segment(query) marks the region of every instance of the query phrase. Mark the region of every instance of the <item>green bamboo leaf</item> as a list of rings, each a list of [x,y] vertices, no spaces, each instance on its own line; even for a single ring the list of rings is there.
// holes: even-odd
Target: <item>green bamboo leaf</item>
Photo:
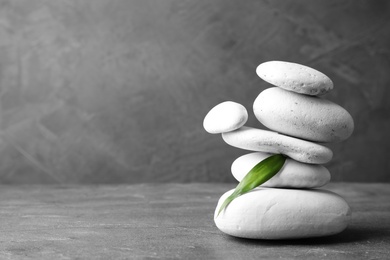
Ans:
[[[253,167],[237,186],[234,191],[230,196],[225,199],[218,212],[217,217],[224,208],[225,208],[236,198],[248,192],[269,180],[271,178],[278,173],[283,166],[285,162],[286,158],[283,154],[275,154],[263,160]]]

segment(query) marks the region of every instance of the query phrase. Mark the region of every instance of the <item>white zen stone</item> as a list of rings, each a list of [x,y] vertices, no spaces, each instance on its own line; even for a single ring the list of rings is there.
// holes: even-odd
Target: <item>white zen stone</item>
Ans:
[[[347,227],[351,213],[350,207],[344,199],[338,195],[329,191],[316,189],[312,190],[257,188],[236,198],[217,216],[220,207],[223,202],[234,190],[231,190],[222,195],[215,210],[214,219],[216,226],[223,232],[230,235],[238,237],[256,239],[295,239],[313,237],[321,237],[336,234],[342,231]]]
[[[331,176],[327,168],[321,165],[301,163],[291,159],[287,158],[281,170],[269,180],[260,186],[267,187],[302,188],[315,188],[320,187],[330,182]],[[272,154],[260,152],[256,152],[241,156],[234,161],[231,167],[231,171],[234,177],[240,182],[251,169],[257,164],[268,157],[272,155]]]
[[[233,131],[243,126],[246,122],[248,118],[248,113],[244,106],[238,103],[230,101],[225,102],[221,103],[211,109],[208,113],[204,119],[203,125],[206,131],[212,134],[222,133],[227,132]]]
[[[323,164],[330,161],[332,159],[333,153],[330,149],[322,145],[299,139],[280,134],[270,131],[259,129],[244,126],[239,129],[232,132],[222,134],[223,140],[228,144],[235,147],[247,150],[274,153],[284,154],[295,160],[306,163],[319,164]]]
[[[298,93],[310,95],[321,95],[326,93],[333,89],[333,83],[329,77],[322,73],[312,68],[302,65],[294,63],[281,61],[270,61],[261,64],[257,67],[256,71],[259,77],[268,82],[274,85],[284,89]]]
[[[263,125],[272,130],[285,134],[308,140],[320,142],[339,142],[348,138],[352,133],[354,129],[354,122],[350,114],[342,107],[328,100],[317,97],[302,95],[275,87],[262,91],[256,99],[253,106],[255,116]]]

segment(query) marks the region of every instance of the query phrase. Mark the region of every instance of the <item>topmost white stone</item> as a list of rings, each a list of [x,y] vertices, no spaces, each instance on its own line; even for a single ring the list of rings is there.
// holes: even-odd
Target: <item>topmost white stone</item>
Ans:
[[[212,134],[224,133],[228,132],[233,131],[243,126],[246,122],[248,118],[248,114],[246,108],[242,105],[238,103],[230,101],[226,101],[219,104],[212,108],[205,117],[203,123],[204,129],[208,132]]]
[[[258,76],[269,83],[289,91],[292,91],[297,93],[315,96],[324,94],[333,89],[333,83],[329,77],[322,73],[312,68],[295,63],[280,61],[269,61],[259,65],[256,70]]]

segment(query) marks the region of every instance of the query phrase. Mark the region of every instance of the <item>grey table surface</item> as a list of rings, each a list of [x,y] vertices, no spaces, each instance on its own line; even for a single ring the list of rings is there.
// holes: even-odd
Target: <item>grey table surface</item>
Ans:
[[[353,213],[351,223],[345,231],[337,235],[322,238],[294,240],[271,241],[242,239],[231,237],[220,232],[213,223],[213,214],[218,198],[229,189],[234,188],[234,184],[216,184],[195,183],[191,184],[158,184],[79,186],[0,186],[0,259],[24,259],[28,258],[41,259],[390,259],[390,184],[331,183],[323,188],[336,192],[345,198],[351,206]]]

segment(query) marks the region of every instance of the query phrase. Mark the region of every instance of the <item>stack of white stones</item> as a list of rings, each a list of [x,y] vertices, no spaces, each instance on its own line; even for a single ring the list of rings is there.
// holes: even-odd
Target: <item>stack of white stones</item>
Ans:
[[[256,98],[253,108],[255,116],[261,123],[272,131],[258,129],[244,126],[248,118],[247,110],[240,104],[229,101],[219,104],[208,113],[204,120],[204,128],[211,134],[221,133],[224,141],[229,145],[247,150],[256,151],[242,156],[234,161],[231,168],[233,176],[239,181],[258,163],[272,154],[282,153],[288,157],[282,169],[271,179],[252,191],[236,198],[218,215],[216,215],[222,203],[234,190],[227,191],[219,200],[214,217],[217,227],[223,232],[236,237],[263,239],[290,239],[325,236],[339,233],[347,227],[350,216],[350,208],[343,198],[332,192],[315,188],[321,187],[330,181],[330,173],[322,164],[329,162],[333,155],[332,150],[318,143],[338,142],[348,138],[353,133],[354,125],[351,115],[342,107],[319,96],[333,90],[333,83],[326,75],[309,67],[290,62],[270,61],[258,66],[257,73],[262,79],[276,86],[265,90]]]

